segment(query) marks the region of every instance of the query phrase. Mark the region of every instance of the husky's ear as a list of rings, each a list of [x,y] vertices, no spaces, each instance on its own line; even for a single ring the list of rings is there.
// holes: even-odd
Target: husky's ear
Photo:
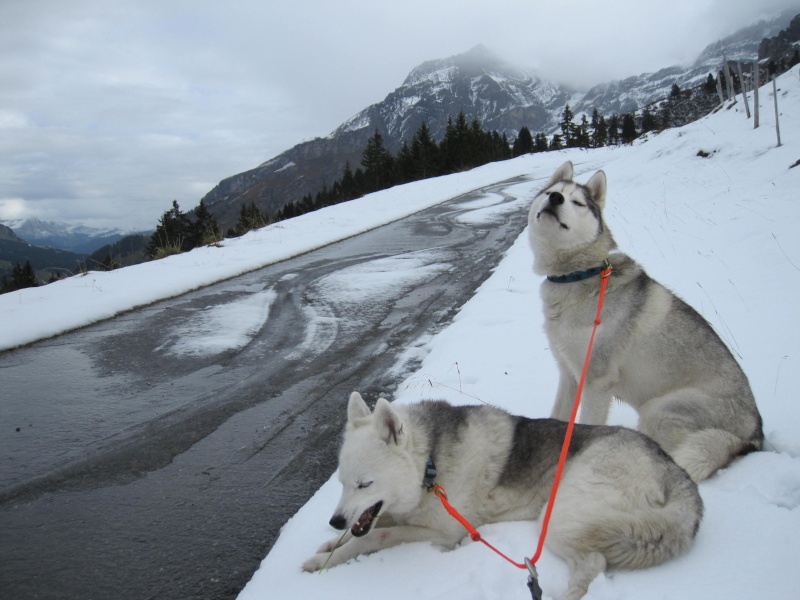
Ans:
[[[400,446],[406,439],[406,435],[403,428],[403,421],[387,400],[381,397],[377,402],[375,407],[373,423],[377,430],[380,437],[388,444],[393,443]]]
[[[601,209],[605,206],[607,187],[607,179],[604,171],[600,170],[595,173],[589,180],[586,185],[593,199]]]
[[[358,419],[369,417],[371,413],[369,407],[358,392],[352,392],[349,399],[347,412],[348,418],[348,422],[352,423]]]
[[[571,182],[573,178],[574,169],[571,161],[567,161],[558,168],[551,177],[547,184],[543,187],[546,189],[560,182]]]

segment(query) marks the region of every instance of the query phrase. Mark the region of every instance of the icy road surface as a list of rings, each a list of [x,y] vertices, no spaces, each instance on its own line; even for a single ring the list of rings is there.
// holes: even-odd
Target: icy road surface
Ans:
[[[4,395],[1,419],[25,430],[2,437],[2,471],[0,475],[0,557],[9,598],[235,598],[276,538],[280,528],[333,473],[346,400],[352,390],[390,393],[421,358],[419,346],[445,324],[486,278],[525,226],[529,186],[516,180],[457,198],[392,224],[327,247],[126,315],[0,356]]]

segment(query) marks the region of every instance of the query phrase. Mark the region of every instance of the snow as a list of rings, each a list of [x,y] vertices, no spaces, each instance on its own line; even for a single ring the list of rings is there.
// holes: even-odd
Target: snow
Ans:
[[[285,165],[281,167],[275,171],[276,173],[281,172],[290,168],[296,166],[296,165],[292,160]]]
[[[9,348],[68,330],[274,262],[383,224],[478,187],[520,175],[532,178],[509,189],[520,196],[520,211],[556,167],[572,159],[580,182],[602,167],[610,180],[607,220],[622,250],[639,260],[650,274],[677,292],[707,318],[736,355],[750,379],[763,418],[768,451],[748,455],[700,485],[706,512],[694,547],[679,559],[642,571],[605,573],[593,581],[586,598],[596,600],[793,598],[800,587],[800,402],[796,399],[800,369],[800,235],[800,168],[790,168],[800,157],[800,70],[796,67],[779,79],[782,147],[776,148],[771,84],[760,90],[761,128],[754,130],[740,103],[680,129],[666,131],[626,147],[567,151],[528,156],[454,175],[399,187],[271,226],[220,245],[108,273],[92,272],[44,287],[0,296],[0,347]],[[411,344],[397,368],[422,361],[400,386],[392,400],[403,403],[438,397],[462,404],[485,402],[534,417],[548,416],[557,384],[556,368],[543,333],[538,278],[531,271],[532,257],[525,231],[447,329]],[[401,545],[313,575],[300,572],[300,564],[336,533],[327,524],[341,490],[334,475],[283,528],[280,536],[239,599],[322,597],[342,600],[366,591],[381,598],[529,598],[524,574],[469,540],[448,553],[426,543]],[[351,286],[378,296],[392,281],[406,285],[440,267],[421,252],[333,277],[326,284],[346,295]],[[214,309],[186,326],[196,333],[230,324],[236,336],[218,341],[217,348],[240,343],[269,316],[269,293],[250,304]],[[489,524],[479,529],[487,540],[517,560],[534,551],[539,533],[535,522]],[[566,588],[567,567],[546,549],[537,566],[545,598],[559,598]],[[489,225],[506,211],[492,195],[476,201],[472,218]],[[635,427],[635,413],[621,404],[613,407],[610,422]],[[326,336],[310,334],[307,344],[318,345]],[[319,331],[325,330],[326,315],[316,315]],[[177,343],[162,351],[181,352]],[[712,154],[706,159],[696,155],[701,149]],[[345,411],[347,398],[337,400]]]
[[[168,341],[156,348],[154,352],[163,352],[177,356],[203,356],[214,355],[244,347],[267,321],[271,304],[277,296],[272,289],[252,294],[243,298],[209,308],[192,314],[187,321],[180,323],[168,333]]]

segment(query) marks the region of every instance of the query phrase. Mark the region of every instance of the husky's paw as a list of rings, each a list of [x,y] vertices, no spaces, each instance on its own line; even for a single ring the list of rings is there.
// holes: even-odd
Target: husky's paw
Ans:
[[[317,550],[318,553],[329,553],[349,541],[352,536],[349,533],[345,536],[331,539],[322,544]]]
[[[316,554],[304,562],[302,566],[302,571],[310,573],[320,571],[327,560],[330,553],[321,552],[321,553]]]

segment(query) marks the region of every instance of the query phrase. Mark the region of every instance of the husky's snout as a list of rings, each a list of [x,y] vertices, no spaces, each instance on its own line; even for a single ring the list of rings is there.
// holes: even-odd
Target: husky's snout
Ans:
[[[344,530],[347,526],[347,520],[343,515],[339,514],[334,514],[330,519],[329,523],[334,529],[339,530]]]
[[[359,517],[357,521],[351,527],[351,533],[356,537],[360,537],[367,534],[371,529],[380,512],[383,505],[383,501],[379,501],[365,510]],[[337,513],[332,516],[329,523],[333,528],[341,531],[347,529],[348,525],[348,521],[346,517]]]
[[[549,193],[546,200],[542,203],[542,207],[536,215],[537,221],[541,216],[543,214],[549,214],[556,220],[563,229],[568,229],[569,227],[560,220],[558,211],[560,206],[564,205],[565,197],[559,192],[555,191]]]

